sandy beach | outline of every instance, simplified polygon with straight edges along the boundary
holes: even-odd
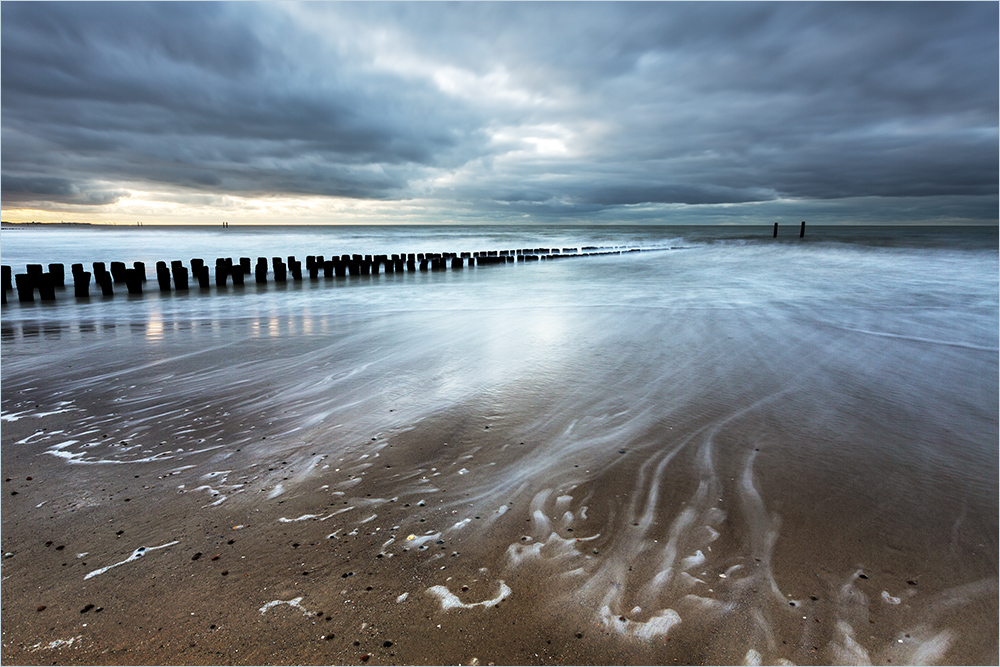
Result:
[[[619,257],[487,272],[394,278],[399,284],[308,292],[286,309],[258,294],[165,299],[152,314],[54,317],[69,310],[35,310],[42,318],[4,320],[2,658],[9,664],[984,664],[997,661],[997,354],[990,342],[989,319],[955,322],[955,312],[913,310],[896,293],[835,314],[809,290],[828,279],[819,274],[797,292],[773,277],[802,283],[784,264],[750,290],[738,275],[729,286],[691,273],[720,260],[691,252],[659,253],[656,261]],[[676,290],[662,303],[647,296],[678,274],[712,289]],[[583,284],[591,296],[570,305],[558,295]],[[629,271],[629,291],[614,296],[620,269]],[[353,307],[378,289],[381,301],[367,311]],[[123,307],[146,308],[154,296]]]

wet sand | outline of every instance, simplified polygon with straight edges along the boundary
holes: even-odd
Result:
[[[850,664],[993,663],[998,660],[997,352],[968,333],[957,343],[923,321],[917,335],[887,335],[858,311],[832,325],[820,308],[761,311],[741,306],[653,308],[646,304],[558,307],[529,304],[472,311],[399,310],[326,318],[321,312],[197,320],[181,317],[119,324],[5,325],[2,428],[2,660],[10,664]]]

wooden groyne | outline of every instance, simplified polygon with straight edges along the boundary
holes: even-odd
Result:
[[[304,275],[303,264],[294,257],[258,257],[255,264],[250,257],[216,257],[212,273],[203,258],[192,258],[187,266],[180,260],[155,262],[156,289],[162,293],[178,292],[221,293],[243,288],[250,281],[261,287],[270,281],[277,283],[346,279],[353,277],[400,273],[458,271],[488,266],[637,252],[645,249],[631,246],[588,246],[581,248],[535,248],[453,253],[411,253],[366,255],[354,254],[306,256]],[[82,262],[70,265],[75,299],[88,299],[93,296],[113,297],[117,294],[142,295],[147,286],[147,271],[144,262],[134,262],[129,266],[120,261],[105,262],[95,261],[88,272]],[[7,294],[16,291],[18,302],[53,301],[67,296],[64,264],[28,264],[24,273],[13,274],[11,266],[2,265],[2,303],[7,304]]]

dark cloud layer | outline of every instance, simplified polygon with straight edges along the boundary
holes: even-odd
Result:
[[[102,206],[114,202],[132,187],[216,195],[320,195],[384,201],[419,200],[484,221],[524,215],[562,219],[646,219],[634,206],[768,203],[830,201],[862,206],[876,198],[897,201],[902,212],[921,200],[938,220],[996,221],[998,180],[998,6],[994,3],[398,3],[306,3],[302,5],[243,3],[2,3],[2,207]]]

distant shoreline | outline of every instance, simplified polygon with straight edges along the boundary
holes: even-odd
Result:
[[[0,228],[5,229],[15,229],[27,227],[51,226],[56,227],[60,227],[71,226],[75,227],[80,226],[96,226],[92,223],[78,222],[16,222],[0,221]]]

